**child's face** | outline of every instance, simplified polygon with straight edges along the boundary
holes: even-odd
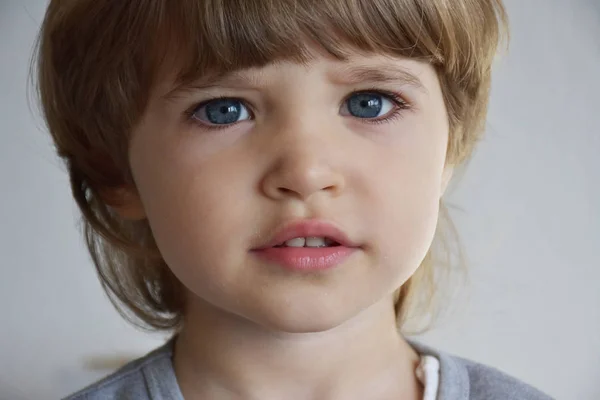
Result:
[[[173,84],[166,79],[158,86],[129,146],[131,167],[143,208],[166,263],[189,290],[190,310],[196,302],[206,303],[270,328],[290,332],[316,331],[332,328],[379,301],[392,301],[392,295],[416,270],[430,247],[436,228],[440,200],[452,170],[444,167],[449,130],[445,107],[435,71],[430,65],[407,59],[356,56],[349,62],[337,61],[319,54],[309,66],[284,62],[241,72],[236,79],[209,82],[213,86],[167,95]],[[277,229],[289,221],[315,217],[335,224],[362,247],[341,265],[320,273],[292,272],[258,259],[251,250],[263,245]],[[352,69],[360,67],[388,76],[390,69],[412,75],[422,84],[399,79],[380,82],[362,75],[357,83],[348,83]],[[194,106],[217,97],[238,99],[208,104],[194,112]],[[395,93],[407,106],[396,106],[392,97],[376,92]],[[398,117],[383,120],[397,109]]]

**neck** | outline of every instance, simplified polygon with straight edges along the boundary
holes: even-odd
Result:
[[[324,332],[312,333],[288,333],[276,332],[198,301],[190,305],[185,325],[176,342],[174,356],[175,371],[184,397],[191,400],[204,398],[227,399],[309,399],[313,400],[398,398],[407,399],[419,399],[423,391],[415,375],[415,369],[419,361],[419,356],[397,331],[395,315],[391,299],[386,299],[341,325]]]

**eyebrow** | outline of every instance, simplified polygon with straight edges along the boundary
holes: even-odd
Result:
[[[189,82],[182,83],[177,85],[164,95],[162,97],[167,100],[176,98],[186,93],[198,90],[206,90],[212,88],[225,86],[236,87],[251,89],[256,89],[259,85],[262,79],[262,73],[254,74],[244,74],[243,71],[233,71],[233,72],[213,74],[206,75],[199,79]]]
[[[425,86],[417,76],[403,68],[398,66],[386,65],[377,65],[371,66],[360,65],[356,66],[347,66],[336,69],[329,72],[328,76],[331,81],[340,85],[354,85],[362,83],[394,83],[409,86],[426,93],[427,90]],[[164,99],[172,99],[191,91],[200,90],[206,90],[211,88],[224,86],[245,88],[251,90],[256,90],[264,80],[264,74],[260,72],[259,73],[247,74],[242,71],[208,75],[199,80],[178,85],[164,95]]]
[[[427,92],[426,87],[418,77],[402,67],[390,65],[362,66],[355,66],[343,67],[332,73],[332,81],[341,84],[351,85],[368,82],[379,83],[396,83],[413,87],[416,89]]]

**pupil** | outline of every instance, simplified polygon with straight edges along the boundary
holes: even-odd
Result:
[[[237,122],[241,114],[241,105],[239,101],[224,99],[226,100],[221,100],[215,101],[206,105],[206,114],[209,121],[214,124],[224,125]]]
[[[349,103],[348,107],[350,114],[356,117],[361,118],[374,118],[378,116],[382,109],[382,105],[381,96],[374,94],[363,93],[355,95],[349,99]]]

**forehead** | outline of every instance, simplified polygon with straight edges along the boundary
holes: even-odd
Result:
[[[274,75],[291,67],[306,70],[319,70],[326,79],[333,84],[346,85],[360,84],[365,82],[374,83],[393,83],[397,85],[408,86],[427,93],[428,80],[435,74],[432,66],[427,62],[400,56],[391,56],[379,54],[367,54],[355,51],[349,51],[343,60],[336,58],[319,48],[313,45],[308,56],[303,60],[293,60],[279,59],[264,64],[266,65],[226,70],[209,70],[203,74],[191,75],[186,79],[181,79],[181,68],[173,67],[161,80],[161,94],[168,99],[190,91],[208,89],[217,87],[240,88],[257,88],[266,86]]]

